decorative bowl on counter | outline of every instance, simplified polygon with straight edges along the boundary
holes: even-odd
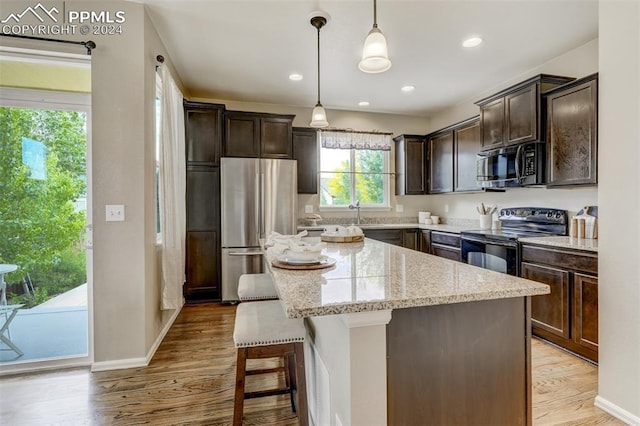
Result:
[[[288,259],[294,261],[307,261],[312,262],[318,260],[322,254],[322,250],[324,249],[325,245],[324,243],[320,243],[312,246],[303,244],[298,244],[291,242],[288,248],[283,251],[284,256]]]

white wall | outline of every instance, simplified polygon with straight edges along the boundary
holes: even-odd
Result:
[[[160,310],[158,268],[155,243],[155,212],[154,191],[155,160],[154,149],[155,55],[162,54],[170,61],[141,4],[121,1],[103,2],[66,1],[66,10],[124,10],[126,17],[122,34],[99,36],[67,35],[61,38],[80,40],[94,40],[97,46],[92,55],[91,81],[92,101],[93,238],[94,351],[95,362],[104,368],[143,364],[175,312]],[[3,45],[35,49],[79,53],[84,48],[60,44],[2,38]],[[105,204],[125,204],[125,222],[105,222]],[[11,8],[19,12],[33,3],[26,1],[11,3]]]
[[[596,205],[598,191],[596,187],[565,189],[527,188],[509,189],[502,193],[454,194],[421,196],[399,197],[398,202],[403,203],[406,216],[418,211],[427,209],[433,213],[438,213],[442,218],[477,219],[475,207],[481,202],[502,207],[528,206],[533,207],[549,207],[565,209],[572,215],[586,205]],[[598,72],[598,40],[596,39],[549,61],[496,87],[490,88],[431,118],[430,132],[434,131],[478,114],[479,110],[474,102],[533,76],[543,73],[568,76],[579,78]]]
[[[630,424],[640,424],[640,223],[637,218],[640,207],[640,96],[640,3],[636,1],[600,1],[599,18],[600,79],[599,84],[599,156],[600,180],[598,197],[600,206],[599,276],[599,384],[597,404],[624,419]]]
[[[542,73],[571,76],[578,78],[598,72],[598,40],[595,39],[495,87],[488,88],[438,115],[428,118],[357,112],[328,110],[328,116],[331,126],[364,130],[375,129],[390,131],[395,135],[404,133],[425,134],[477,115],[479,111],[474,102],[528,78]],[[438,214],[445,219],[477,219],[475,206],[482,202],[500,207],[530,206],[535,207],[551,207],[565,209],[574,214],[584,206],[597,204],[597,187],[585,187],[570,189],[556,189],[534,188],[510,189],[503,193],[454,194],[417,196],[392,196],[393,211],[363,212],[366,217],[405,217],[409,220],[415,219],[419,210],[427,210]],[[258,104],[243,103],[221,100],[201,100],[226,104],[228,109],[263,112],[296,114],[294,126],[307,127],[312,107],[305,108]],[[298,195],[298,217],[305,218],[304,205],[312,205],[318,211],[319,197],[315,195]],[[337,213],[320,212],[323,217],[335,217],[352,218],[353,212]],[[403,213],[395,212],[395,207],[398,203],[403,206]],[[391,178],[391,188],[395,187],[394,177]],[[392,151],[391,159],[392,169],[394,162],[394,154]]]

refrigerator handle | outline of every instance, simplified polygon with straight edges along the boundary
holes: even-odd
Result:
[[[260,174],[260,207],[261,211],[259,212],[260,224],[260,235],[265,237],[265,239],[269,237],[266,234],[266,222],[265,217],[266,219],[265,204],[265,193],[264,195],[265,187],[265,174],[261,169]]]

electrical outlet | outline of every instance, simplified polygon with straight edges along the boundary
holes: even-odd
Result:
[[[397,204],[396,207],[396,212],[403,212],[404,210],[403,205],[401,204]]]
[[[312,213],[314,212],[313,205],[305,205],[304,211],[306,212],[304,213]]]
[[[125,221],[125,205],[106,205],[106,221]]]
[[[447,213],[449,212],[449,206],[450,205],[446,204],[444,206],[444,212]]]

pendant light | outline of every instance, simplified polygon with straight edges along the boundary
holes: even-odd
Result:
[[[366,73],[380,73],[388,70],[391,66],[391,62],[388,58],[387,42],[383,34],[379,29],[377,23],[377,5],[376,0],[373,1],[374,9],[374,21],[373,26],[366,38],[363,50],[362,59],[359,63],[359,69]]]
[[[318,75],[317,91],[318,95],[317,103],[314,108],[312,114],[312,120],[309,127],[320,128],[327,127],[329,124],[327,120],[326,113],[320,101],[320,29],[327,23],[327,19],[322,16],[313,16],[310,21],[311,25],[317,29],[317,53]]]

